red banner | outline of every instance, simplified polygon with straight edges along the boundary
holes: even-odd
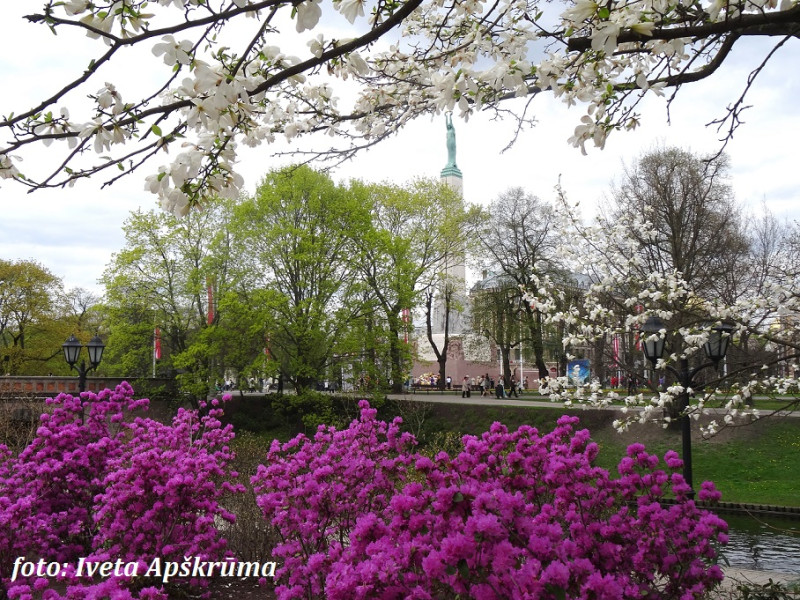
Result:
[[[215,316],[214,312],[213,291],[211,284],[209,280],[207,280],[208,309],[207,312],[207,321],[208,325],[212,324]]]
[[[154,356],[156,360],[161,360],[161,346],[160,329],[156,328],[154,331]]]

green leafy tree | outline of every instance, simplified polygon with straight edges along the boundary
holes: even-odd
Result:
[[[213,305],[213,299],[225,294],[229,285],[226,256],[220,254],[218,238],[227,234],[226,216],[230,206],[222,202],[209,202],[204,211],[196,211],[182,219],[157,211],[135,211],[123,225],[126,241],[125,247],[113,256],[102,279],[106,287],[107,309],[110,330],[108,368],[121,376],[148,376],[152,368],[153,337],[155,328],[161,331],[162,359],[158,366],[158,373],[167,373],[179,369],[179,381],[184,389],[199,397],[207,393],[216,368],[218,372],[224,363],[209,351],[207,338],[197,336],[221,318]]]
[[[63,291],[61,280],[37,262],[28,260],[8,261],[0,259],[0,356],[2,372],[13,375],[23,374],[30,375],[46,374],[50,372],[64,372],[66,365],[56,359],[61,355],[61,345],[70,333],[70,325],[61,318]]]
[[[350,194],[346,187],[336,185],[328,176],[303,166],[272,171],[264,179],[253,196],[236,208],[235,229],[241,237],[237,263],[243,278],[241,284],[264,290],[257,312],[270,340],[270,350],[277,367],[301,393],[323,379],[341,340],[347,337],[348,326],[363,314],[364,306],[358,269],[358,249],[352,241],[366,226],[368,216],[359,194]]]
[[[423,303],[425,290],[433,290],[431,283],[443,269],[447,259],[459,255],[463,257],[464,245],[462,232],[466,214],[463,201],[458,193],[442,182],[424,179],[420,179],[403,186],[383,184],[371,185],[355,182],[350,186],[351,193],[363,196],[369,209],[370,222],[366,232],[353,239],[359,250],[359,272],[375,303],[380,323],[385,330],[385,345],[393,392],[400,392],[410,366],[410,351],[405,339],[405,328],[411,324],[403,321],[403,310],[411,311]]]

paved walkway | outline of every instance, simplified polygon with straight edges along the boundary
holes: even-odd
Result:
[[[418,393],[398,394],[388,394],[388,398],[414,401],[469,405],[519,406],[528,407],[534,406],[539,407],[563,407],[563,403],[556,403],[546,400],[533,400],[534,396],[525,396],[522,398],[513,398],[497,399],[494,395],[481,397],[479,393],[473,393],[471,397],[467,398],[461,398],[460,392],[427,392],[423,391]]]
[[[388,398],[414,401],[466,405],[505,406],[557,408],[566,406],[561,402],[552,402],[546,399],[537,399],[542,397],[537,394],[529,393],[520,398],[511,398],[498,399],[494,395],[481,397],[479,393],[473,393],[470,398],[461,398],[460,392],[455,391],[445,392],[436,392],[420,391],[416,393],[394,394],[388,394]],[[573,408],[591,408],[600,410],[619,411],[623,406],[613,405],[606,407],[592,407],[586,404],[572,403]],[[789,412],[780,412],[781,416],[800,418],[800,409]],[[707,408],[711,414],[725,414],[725,409],[719,408]],[[772,411],[762,409],[762,417],[769,415]],[[641,407],[630,407],[629,410],[641,410]]]

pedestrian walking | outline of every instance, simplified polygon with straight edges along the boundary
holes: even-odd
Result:
[[[468,376],[464,376],[462,383],[461,390],[462,388],[462,398],[469,398],[470,396],[470,387],[469,380]]]
[[[501,399],[505,397],[504,383],[502,375],[499,375],[497,381],[495,391],[497,399]]]

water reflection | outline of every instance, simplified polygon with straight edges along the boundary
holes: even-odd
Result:
[[[800,574],[800,520],[761,516],[745,516],[725,514],[721,517],[729,523],[730,542],[722,551],[732,567],[796,574]]]

